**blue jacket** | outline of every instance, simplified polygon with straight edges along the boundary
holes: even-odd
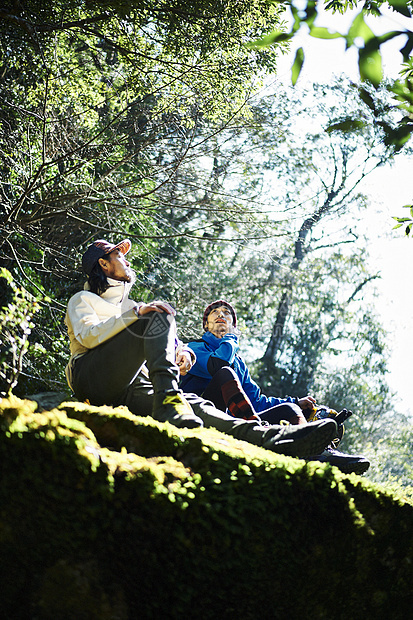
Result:
[[[257,383],[251,379],[248,368],[243,360],[237,353],[239,347],[238,342],[238,337],[234,334],[228,334],[219,339],[210,332],[205,332],[201,340],[188,343],[188,345],[195,353],[197,357],[197,361],[186,376],[182,377],[180,385],[184,392],[190,392],[201,395],[211,380],[211,375],[207,368],[208,360],[215,357],[225,361],[231,366],[236,373],[239,379],[243,389],[249,398],[254,408],[257,413],[264,411],[276,405],[286,402],[294,402],[294,399],[290,397],[283,399],[263,395]]]

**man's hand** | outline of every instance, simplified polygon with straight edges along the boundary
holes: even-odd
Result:
[[[193,364],[191,357],[189,353],[185,351],[181,351],[183,352],[177,352],[176,357],[176,363],[179,368],[179,371],[181,376],[185,376],[191,368]]]
[[[308,409],[312,410],[313,408],[316,404],[316,399],[311,396],[307,396],[300,399],[298,399],[298,404],[302,410],[307,409]]]
[[[175,317],[176,313],[175,309],[166,302],[158,301],[154,301],[148,304],[142,304],[139,308],[138,315],[141,316],[153,311],[160,312],[165,312]]]

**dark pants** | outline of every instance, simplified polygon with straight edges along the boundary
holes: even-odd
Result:
[[[135,322],[110,339],[90,350],[76,361],[73,368],[73,387],[76,397],[81,401],[88,399],[90,403],[97,406],[126,404],[134,398],[138,401],[131,404],[135,410],[140,409],[140,399],[144,410],[143,415],[151,414],[152,406],[148,407],[147,393],[144,397],[144,390],[134,389],[134,380],[140,385],[138,374],[145,362],[148,369],[152,393],[178,389],[179,370],[175,363],[175,337],[176,333],[175,322],[172,316],[165,313],[152,312],[141,317]]]
[[[271,408],[260,412],[258,414],[261,420],[267,422],[272,425],[278,424],[283,420],[287,421],[291,424],[306,424],[307,420],[303,414],[301,408],[297,404],[288,402],[286,403],[282,403]]]
[[[254,410],[253,405],[251,405],[253,414],[257,414],[261,420],[267,422],[272,425],[279,424],[283,419],[292,424],[305,424],[306,420],[298,404],[286,402],[272,407],[258,413]],[[230,367],[225,366],[215,373],[207,387],[203,392],[202,397],[211,401],[219,409],[226,411],[228,404],[225,400],[221,387],[225,382],[236,380],[238,384],[239,380],[234,370]],[[239,389],[247,401],[250,401],[239,383]]]
[[[234,417],[217,409],[213,403],[193,393],[185,393],[184,395],[196,415],[203,420],[205,427],[211,427],[241,440],[272,450],[277,443],[280,430],[280,426],[265,426],[254,420],[246,420]],[[136,377],[127,391],[125,399],[121,404],[126,405],[130,411],[136,415],[144,416],[151,414],[154,392],[152,384],[140,372]]]

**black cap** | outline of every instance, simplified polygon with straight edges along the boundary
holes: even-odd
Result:
[[[105,240],[99,239],[90,245],[82,257],[82,266],[85,273],[89,276],[93,268],[99,259],[117,249],[119,249],[125,256],[131,248],[131,242],[128,238],[116,245],[112,244]]]

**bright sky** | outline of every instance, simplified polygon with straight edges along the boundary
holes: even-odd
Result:
[[[371,207],[366,213],[365,225],[371,236],[370,255],[371,253],[371,272],[381,271],[381,281],[376,281],[379,295],[376,306],[389,333],[389,342],[392,348],[389,383],[400,399],[400,409],[413,414],[413,404],[410,394],[410,381],[412,377],[413,324],[413,296],[411,284],[413,273],[413,238],[405,238],[402,229],[392,230],[394,223],[392,216],[405,216],[403,205],[413,203],[413,190],[411,180],[413,159],[400,155],[391,166],[384,167],[372,174],[360,189],[370,197]],[[356,48],[345,51],[345,43],[343,39],[321,40],[308,36],[306,28],[302,27],[301,31],[294,39],[290,53],[280,59],[277,77],[286,83],[291,83],[291,67],[297,47],[304,47],[305,63],[295,88],[305,88],[312,82],[328,82],[332,75],[346,75],[355,81],[359,80]],[[413,29],[413,21],[383,7],[386,17],[367,17],[366,21],[375,34],[406,28]],[[396,78],[403,60],[399,50],[405,41],[400,37],[383,45],[382,52],[384,75]],[[320,13],[316,24],[343,33],[348,31],[348,27],[358,11],[349,11],[345,15]]]

